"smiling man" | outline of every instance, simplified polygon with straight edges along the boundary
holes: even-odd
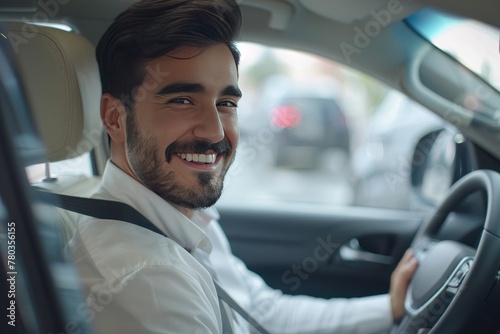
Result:
[[[234,158],[238,143],[237,108],[241,93],[238,87],[239,54],[233,42],[241,22],[241,14],[235,2],[231,0],[144,0],[135,4],[118,16],[102,37],[96,51],[102,82],[101,117],[110,139],[111,157],[106,166],[101,186],[94,197],[127,203],[138,210],[163,232],[168,238],[126,222],[82,219],[69,246],[82,277],[88,309],[80,309],[101,333],[250,333],[250,324],[220,301],[212,280],[216,278],[241,306],[250,312],[272,333],[380,333],[388,330],[394,319],[402,316],[407,284],[417,265],[409,252],[393,273],[390,295],[353,299],[335,299],[327,300],[303,296],[291,297],[269,288],[261,278],[248,270],[242,262],[232,255],[227,239],[217,221],[218,215],[212,207],[221,195],[224,177]]]
[[[134,107],[122,105],[121,101],[109,93],[103,94],[101,114],[105,127],[111,139],[111,161],[124,172],[174,206],[188,217],[192,215],[192,210],[212,206],[218,199],[222,190],[224,176],[234,158],[238,139],[237,116],[237,104],[241,96],[237,83],[238,74],[235,60],[227,45],[220,43],[205,48],[182,46],[166,55],[144,63],[145,67],[167,70],[168,75],[156,86],[148,89],[143,82],[138,88],[143,92],[141,99],[136,99]]]

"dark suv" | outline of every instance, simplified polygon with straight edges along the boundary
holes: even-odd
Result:
[[[280,166],[307,168],[316,167],[325,150],[339,150],[349,155],[350,151],[350,141],[349,130],[346,118],[336,101],[332,98],[303,96],[285,96],[280,102],[270,113],[270,122],[276,133],[272,146],[275,165]]]

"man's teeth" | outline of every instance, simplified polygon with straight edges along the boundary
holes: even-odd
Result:
[[[216,159],[217,155],[218,154],[207,154],[209,155],[203,154],[182,153],[181,154],[177,154],[180,158],[189,162],[210,163],[214,163]]]

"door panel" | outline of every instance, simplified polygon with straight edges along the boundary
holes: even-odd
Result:
[[[418,212],[346,207],[328,208],[324,206],[301,204],[248,205],[225,204],[217,206],[221,216],[220,222],[228,237],[234,254],[243,260],[251,270],[261,275],[269,285],[289,294],[304,294],[323,297],[350,297],[384,293],[388,291],[390,274],[409,245],[417,229],[426,215]]]

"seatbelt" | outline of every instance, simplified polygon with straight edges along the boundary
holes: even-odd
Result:
[[[41,200],[46,203],[67,210],[81,214],[101,219],[105,219],[122,221],[130,223],[152,231],[168,238],[168,236],[159,229],[137,210],[127,204],[121,202],[91,198],[86,198],[52,193],[40,190],[35,190]],[[215,279],[213,279],[214,284],[218,295],[223,301],[239,314],[250,324],[262,334],[271,334],[264,328],[225,291]]]

